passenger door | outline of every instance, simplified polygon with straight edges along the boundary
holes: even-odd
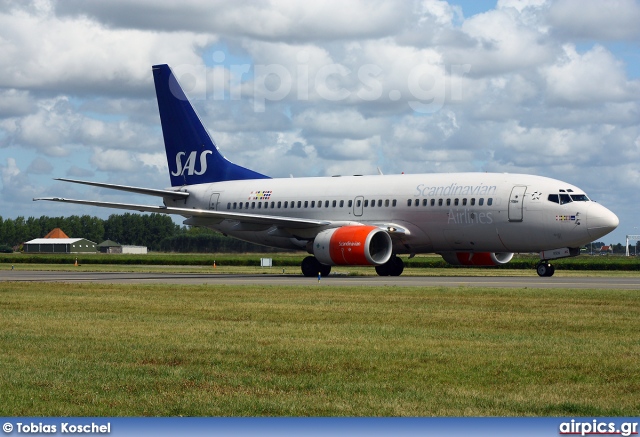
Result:
[[[508,217],[510,222],[523,222],[523,209],[524,197],[526,190],[526,186],[514,186],[511,193],[509,201],[508,210]]]

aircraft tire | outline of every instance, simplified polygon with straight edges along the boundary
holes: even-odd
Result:
[[[378,275],[379,276],[390,276],[390,269],[388,265],[388,263],[386,263],[375,267],[376,272]]]
[[[555,269],[554,266],[547,262],[542,262],[537,265],[536,270],[537,274],[541,277],[551,277],[555,273]]]
[[[404,269],[404,264],[402,260],[398,257],[394,255],[390,259],[387,263],[375,267],[376,271],[379,276],[400,276]]]
[[[401,258],[397,257],[398,256],[393,256],[390,261],[392,265],[390,276],[399,276],[403,273],[404,269],[404,263]]]
[[[323,278],[329,275],[331,270],[331,266],[325,265],[320,263],[315,257],[311,256],[306,256],[303,260],[301,264],[301,268],[302,272],[305,277],[316,277],[319,273]]]

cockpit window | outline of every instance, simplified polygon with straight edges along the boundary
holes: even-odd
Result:
[[[574,201],[581,201],[585,202],[590,200],[586,195],[582,194],[571,194],[571,199]]]
[[[571,203],[572,201],[571,196],[567,194],[560,194],[560,203],[561,205]]]
[[[591,200],[584,194],[564,194],[567,192],[564,190],[559,190],[561,194],[548,194],[548,201],[561,204],[561,205],[570,203],[574,201],[585,202]],[[571,191],[570,189],[566,191]]]

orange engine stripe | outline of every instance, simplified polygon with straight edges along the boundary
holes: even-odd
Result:
[[[331,237],[330,244],[330,257],[336,265],[370,265],[365,255],[366,245],[365,245],[368,235],[377,228],[372,226],[348,226],[337,229]]]

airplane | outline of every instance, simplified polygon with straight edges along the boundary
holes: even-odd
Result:
[[[305,250],[310,254],[301,263],[302,274],[308,277],[329,275],[332,266],[356,265],[373,266],[379,276],[400,276],[405,268],[400,255],[435,253],[451,264],[469,266],[493,266],[507,264],[516,253],[540,253],[535,272],[542,277],[550,277],[556,272],[551,260],[579,255],[581,247],[606,235],[619,225],[618,217],[605,207],[591,200],[582,189],[563,181],[535,175],[486,173],[465,173],[370,175],[288,178],[273,178],[233,163],[224,157],[204,126],[169,66],[164,64],[152,67],[171,185],[168,189],[155,189],[61,178],[56,180],[159,197],[163,204],[158,206],[71,199],[55,197],[33,199],[183,216],[185,225],[206,227],[239,239],[275,248]]]

